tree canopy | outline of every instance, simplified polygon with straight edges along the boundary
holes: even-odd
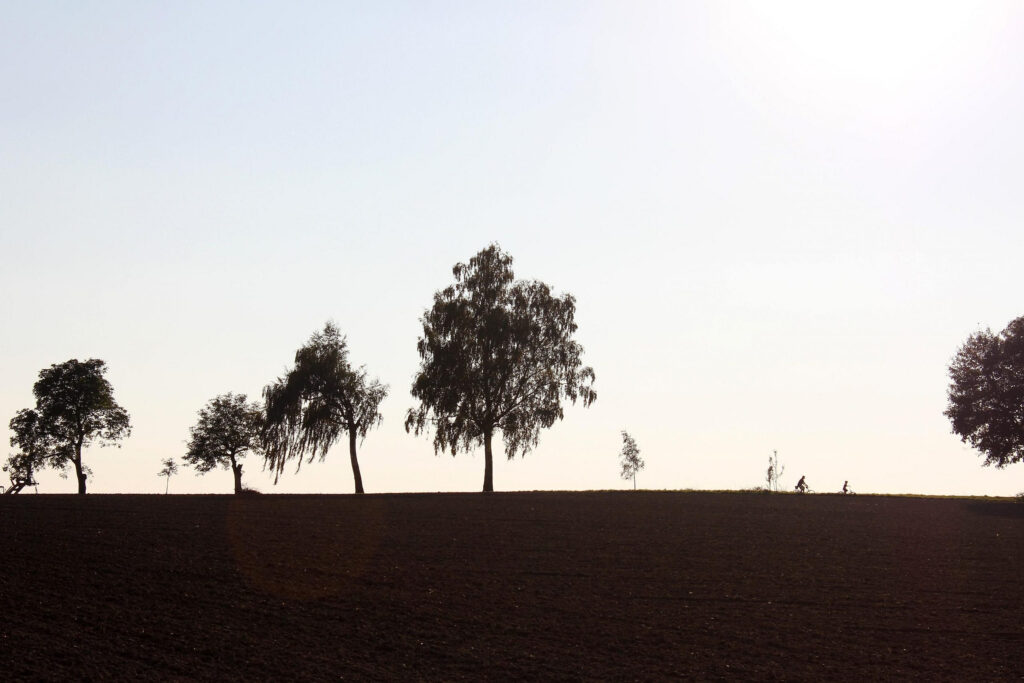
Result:
[[[464,264],[459,262],[452,270],[456,283],[434,294],[433,306],[421,317],[423,332],[417,346],[421,363],[410,392],[421,404],[408,411],[405,428],[418,434],[433,426],[435,452],[450,451],[453,455],[483,444],[485,451],[484,491],[493,491],[492,436],[500,429],[508,459],[527,452],[537,445],[540,430],[563,418],[562,398],[588,406],[596,399],[593,369],[582,365],[582,346],[571,338],[575,332],[575,300],[571,295],[555,296],[548,285],[539,281],[514,281],[512,258],[493,243]]]
[[[944,414],[951,420],[953,433],[985,456],[984,465],[992,465],[1001,468],[1024,459],[1024,317],[1019,317],[1008,324],[1001,333],[995,334],[989,329],[972,334],[958,351],[952,361],[949,370],[951,381],[948,391],[948,406]]]
[[[45,464],[63,471],[73,464],[78,481],[78,494],[85,494],[88,471],[82,461],[82,449],[94,444],[104,446],[116,444],[131,433],[129,414],[114,400],[112,387],[104,376],[107,370],[105,362],[97,359],[82,361],[72,359],[41,371],[33,389],[36,400],[35,410],[22,410],[9,422],[12,433],[11,444],[20,448],[23,454],[33,454],[34,464]]]
[[[349,438],[350,457],[356,494],[364,492],[357,454],[357,440],[365,439],[368,432],[383,420],[378,407],[388,392],[388,387],[375,379],[370,380],[364,365],[353,369],[348,357],[347,341],[333,322],[328,322],[322,332],[317,332],[296,352],[294,368],[264,389],[266,416],[262,440],[267,464],[275,472],[275,484],[288,460],[296,459],[298,472],[304,458],[311,462],[317,457],[323,460],[331,446],[346,432]]]
[[[245,394],[229,393],[212,398],[205,407],[199,411],[199,419],[192,429],[183,461],[192,466],[200,473],[205,473],[217,467],[230,468],[234,478],[234,493],[243,493],[241,478],[243,467],[239,460],[249,452],[262,452],[261,435],[263,424],[263,409],[259,404],[248,402]]]

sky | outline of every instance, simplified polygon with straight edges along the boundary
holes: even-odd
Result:
[[[541,280],[577,298],[577,338],[596,374],[597,402],[569,408],[526,457],[495,462],[495,490],[627,488],[619,476],[620,430],[632,433],[647,464],[636,482],[644,489],[744,489],[763,485],[768,455],[777,449],[787,489],[803,474],[814,490],[929,494],[1012,495],[1024,489],[1024,465],[994,470],[953,434],[945,416],[948,363],[970,333],[1023,316],[1024,5],[1013,2],[371,2],[45,2],[0,2],[0,437],[6,447],[9,418],[32,403],[39,370],[71,358],[103,358],[117,399],[132,415],[133,433],[120,448],[89,448],[90,493],[163,492],[160,460],[181,457],[198,411],[215,395],[234,391],[254,397],[290,367],[296,349],[330,319],[347,335],[353,361],[390,386],[381,426],[362,443],[359,459],[367,492],[480,490],[483,453],[434,455],[431,438],[404,432],[423,313],[435,292],[453,282],[451,267],[495,241],[514,258],[516,277]],[[256,456],[247,459],[244,480],[265,493],[353,491],[345,442],[324,460],[286,471],[277,485]],[[171,493],[230,493],[232,473],[219,469],[202,476],[185,467],[170,482]],[[75,479],[41,472],[39,492],[75,492]]]

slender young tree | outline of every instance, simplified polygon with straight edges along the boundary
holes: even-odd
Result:
[[[264,389],[266,416],[262,441],[265,452],[265,464],[274,471],[276,483],[287,461],[295,458],[298,471],[305,456],[310,463],[318,456],[322,462],[330,448],[343,434],[347,434],[355,492],[362,495],[364,488],[357,456],[357,442],[364,440],[368,432],[383,421],[378,407],[388,392],[388,387],[375,379],[369,379],[365,366],[353,369],[348,358],[347,341],[333,322],[328,322],[322,332],[315,333],[296,353],[294,368]]]
[[[985,456],[984,465],[993,465],[998,468],[1024,460],[1024,317],[1019,317],[1009,323],[1001,333],[995,334],[989,329],[972,334],[958,351],[949,368],[951,382],[948,389],[948,406],[945,413],[952,425],[952,431]]]
[[[157,476],[166,477],[165,494],[169,493],[169,478],[178,473],[178,466],[172,458],[168,458],[162,461],[163,467],[158,474]]]
[[[248,402],[245,394],[228,393],[212,398],[200,412],[196,425],[192,427],[186,453],[183,458],[184,462],[194,467],[201,475],[217,467],[230,468],[234,479],[234,493],[239,494],[243,492],[242,479],[243,464],[239,461],[249,452],[262,453],[261,434],[263,423],[263,410],[258,404]]]
[[[89,472],[82,459],[83,449],[93,444],[119,446],[119,441],[131,433],[129,414],[113,399],[113,389],[104,376],[107,369],[104,361],[96,359],[81,361],[73,359],[40,371],[38,380],[33,387],[36,403],[35,411],[20,411],[10,424],[13,435],[11,443],[21,448],[24,453],[37,453],[41,462],[66,472],[68,466],[73,465],[77,477],[79,494],[86,494],[86,482]],[[35,421],[35,426],[27,431],[29,421]]]
[[[593,369],[581,365],[582,347],[572,338],[577,328],[574,320],[575,300],[571,295],[553,296],[549,286],[539,281],[515,281],[511,257],[493,243],[468,261],[453,266],[454,284],[435,294],[433,306],[421,317],[423,332],[417,346],[422,361],[410,392],[421,404],[408,411],[405,427],[417,435],[433,426],[435,453],[450,451],[452,455],[483,445],[485,458],[483,492],[493,491],[492,438],[500,430],[508,459],[527,452],[537,445],[540,430],[563,418],[562,398],[588,406],[596,399]]]
[[[769,456],[769,465],[766,472],[766,483],[768,492],[778,492],[780,480],[784,472],[784,465],[779,464],[777,450],[773,450],[772,455]]]
[[[634,491],[636,488],[636,476],[638,471],[644,469],[645,463],[640,456],[640,451],[634,439],[624,430],[621,433],[623,440],[623,446],[620,454],[621,458],[621,471],[620,476],[625,480],[632,479],[634,484]]]

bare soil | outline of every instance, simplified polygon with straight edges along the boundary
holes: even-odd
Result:
[[[0,677],[9,679],[589,679],[648,680],[672,677],[787,679],[1004,679],[1024,677],[1024,580],[1024,505],[1002,500],[628,491],[584,493],[428,494],[345,496],[90,496],[23,495],[0,497]]]

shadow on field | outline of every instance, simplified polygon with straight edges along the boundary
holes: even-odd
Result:
[[[982,515],[1009,518],[1024,518],[1024,504],[1011,501],[971,501],[966,504],[966,508],[973,513]]]

